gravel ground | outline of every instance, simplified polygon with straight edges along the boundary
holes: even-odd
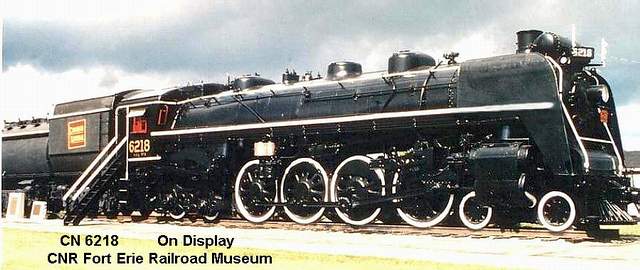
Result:
[[[546,240],[498,239],[488,238],[415,236],[306,231],[275,229],[235,229],[220,227],[194,227],[165,224],[116,223],[101,221],[84,221],[82,226],[63,227],[61,220],[48,220],[40,223],[22,222],[7,223],[3,220],[2,227],[75,234],[117,234],[122,237],[138,239],[156,239],[161,234],[180,237],[184,234],[196,235],[200,237],[235,237],[234,246],[240,247],[321,253],[337,255],[369,256],[426,260],[436,262],[490,265],[504,267],[528,267],[542,269],[640,269],[640,240],[622,240],[609,243],[593,242],[572,243],[561,240],[550,241]]]

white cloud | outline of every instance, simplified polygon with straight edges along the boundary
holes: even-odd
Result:
[[[622,139],[624,151],[640,151],[640,125],[638,125],[638,119],[640,119],[640,100],[626,105],[617,107],[617,113]]]
[[[387,62],[392,53],[402,50],[408,50],[419,51],[428,54],[436,59],[442,59],[443,54],[451,51],[459,52],[460,56],[457,60],[461,61],[498,55],[515,51],[515,45],[510,43],[505,45],[500,43],[496,34],[492,31],[474,31],[462,35],[458,38],[445,34],[440,34],[426,37],[404,38],[392,38],[381,40],[377,37],[363,36],[348,42],[339,38],[328,38],[314,49],[314,65],[319,65],[322,71],[330,61],[350,60],[362,64],[364,71],[383,70],[387,68]]]
[[[177,80],[170,76],[155,74],[137,74],[127,73],[114,67],[102,66],[93,67],[88,69],[74,69],[59,73],[49,73],[38,69],[30,65],[21,64],[7,68],[0,76],[0,85],[2,90],[0,94],[0,110],[2,119],[7,120],[27,119],[33,117],[43,117],[52,112],[53,104],[111,94],[130,89],[151,89],[164,88],[176,84]]]
[[[97,22],[129,20],[139,20],[158,19],[173,16],[184,10],[194,8],[188,5],[190,1],[141,0],[132,1],[128,0],[111,0],[107,1],[95,0],[70,0],[52,1],[30,0],[9,0],[2,1],[0,15],[6,18],[11,19],[46,21]]]

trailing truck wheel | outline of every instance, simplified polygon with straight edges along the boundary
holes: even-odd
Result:
[[[450,193],[449,188],[441,188],[439,189],[432,189],[432,192],[417,196],[413,196],[399,199],[397,203],[399,206],[396,210],[398,214],[406,223],[419,228],[428,228],[436,225],[442,222],[449,214],[453,205],[454,199],[454,195]],[[416,189],[430,188],[418,184],[401,181],[399,174],[397,173],[394,175],[392,191],[395,194],[401,194],[405,189],[405,192],[410,192]]]
[[[565,230],[572,226],[576,218],[576,208],[574,203],[570,196],[565,193],[558,191],[552,191],[545,194],[540,200],[537,210],[538,221],[547,229],[553,232],[560,232]]]
[[[466,194],[462,199],[459,205],[458,213],[461,221],[466,227],[472,230],[480,230],[487,226],[491,220],[492,214],[492,208],[490,207],[480,205],[477,201],[475,191],[473,191]]]
[[[367,204],[366,200],[377,200],[385,195],[384,184],[384,174],[381,169],[371,169],[369,165],[373,159],[361,155],[351,157],[345,160],[337,167],[332,179],[330,188],[331,192],[331,201],[339,203],[339,207],[335,209],[338,216],[345,222],[351,225],[365,225],[375,220],[381,211],[381,207],[372,203]]]
[[[277,193],[275,181],[271,181],[259,178],[257,174],[259,164],[259,160],[253,160],[246,163],[240,170],[236,178],[234,192],[234,202],[237,210],[243,218],[253,223],[260,223],[266,221],[275,213],[276,207],[274,206],[260,205],[263,204],[271,204],[276,202]]]
[[[316,221],[321,218],[326,208],[322,207],[304,206],[305,203],[323,203],[329,200],[328,188],[329,182],[327,174],[320,163],[310,158],[301,158],[292,162],[285,170],[281,183],[280,190],[281,202],[290,204],[283,208],[288,217],[295,222],[301,224],[308,224]]]

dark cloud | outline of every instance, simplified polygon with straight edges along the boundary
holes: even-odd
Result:
[[[258,72],[275,79],[287,65],[302,70],[322,71],[330,60],[347,59],[361,61],[376,56],[365,69],[383,68],[386,55],[397,49],[417,48],[425,50],[445,50],[469,36],[479,33],[490,42],[497,44],[493,54],[511,53],[514,49],[515,31],[523,29],[536,28],[568,34],[572,23],[577,25],[579,39],[590,45],[598,46],[601,37],[605,37],[609,43],[609,55],[639,60],[637,45],[640,41],[640,22],[637,16],[640,4],[632,1],[607,2],[564,1],[555,4],[550,1],[533,2],[511,1],[412,1],[398,2],[358,1],[240,2],[202,2],[195,9],[161,19],[98,23],[45,22],[8,19],[4,25],[4,68],[24,62],[52,72],[102,65],[113,66],[129,72],[179,73],[189,79],[222,79],[226,73],[237,74]],[[640,83],[640,76],[632,76],[640,66],[632,62],[612,61],[606,71],[614,86],[623,90],[617,95],[623,99],[631,98]]]

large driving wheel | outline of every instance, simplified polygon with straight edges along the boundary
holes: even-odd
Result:
[[[352,225],[364,225],[374,221],[381,211],[381,208],[375,204],[367,203],[367,201],[378,199],[385,195],[384,184],[384,174],[381,169],[371,169],[369,165],[373,159],[361,155],[351,157],[343,161],[337,168],[333,176],[331,183],[331,198],[333,202],[337,202],[340,206],[335,210],[339,217],[345,222]]]
[[[258,173],[260,160],[253,160],[248,162],[240,169],[235,182],[234,197],[235,207],[242,217],[253,223],[260,223],[266,221],[274,214],[276,207],[273,205],[268,205],[276,202],[277,192],[276,180],[260,178]]]
[[[317,207],[305,205],[305,204],[322,203],[328,201],[329,197],[328,188],[329,180],[326,172],[318,162],[310,158],[300,158],[291,163],[286,169],[281,182],[280,195],[283,203],[289,203],[284,208],[287,215],[294,221],[301,224],[309,224],[321,218],[325,209],[324,207]]]
[[[539,222],[547,229],[553,232],[558,232],[563,231],[572,226],[576,218],[576,207],[571,197],[565,193],[560,191],[551,191],[544,195],[541,199],[538,205],[537,214]]]
[[[461,201],[459,207],[458,211],[461,222],[468,228],[472,230],[480,230],[487,226],[491,220],[492,214],[492,208],[487,206],[483,206],[477,201],[475,191],[473,191],[466,194]]]
[[[405,195],[409,195],[412,193],[421,192],[428,188],[431,191],[415,196],[408,196],[398,199],[397,203],[398,207],[396,209],[398,214],[406,223],[419,228],[428,228],[436,225],[442,222],[449,214],[453,205],[454,197],[449,188],[445,186],[441,187],[437,187],[435,183],[432,185],[427,185],[420,181],[415,181],[403,180],[397,173],[394,175],[392,191],[394,194]]]

